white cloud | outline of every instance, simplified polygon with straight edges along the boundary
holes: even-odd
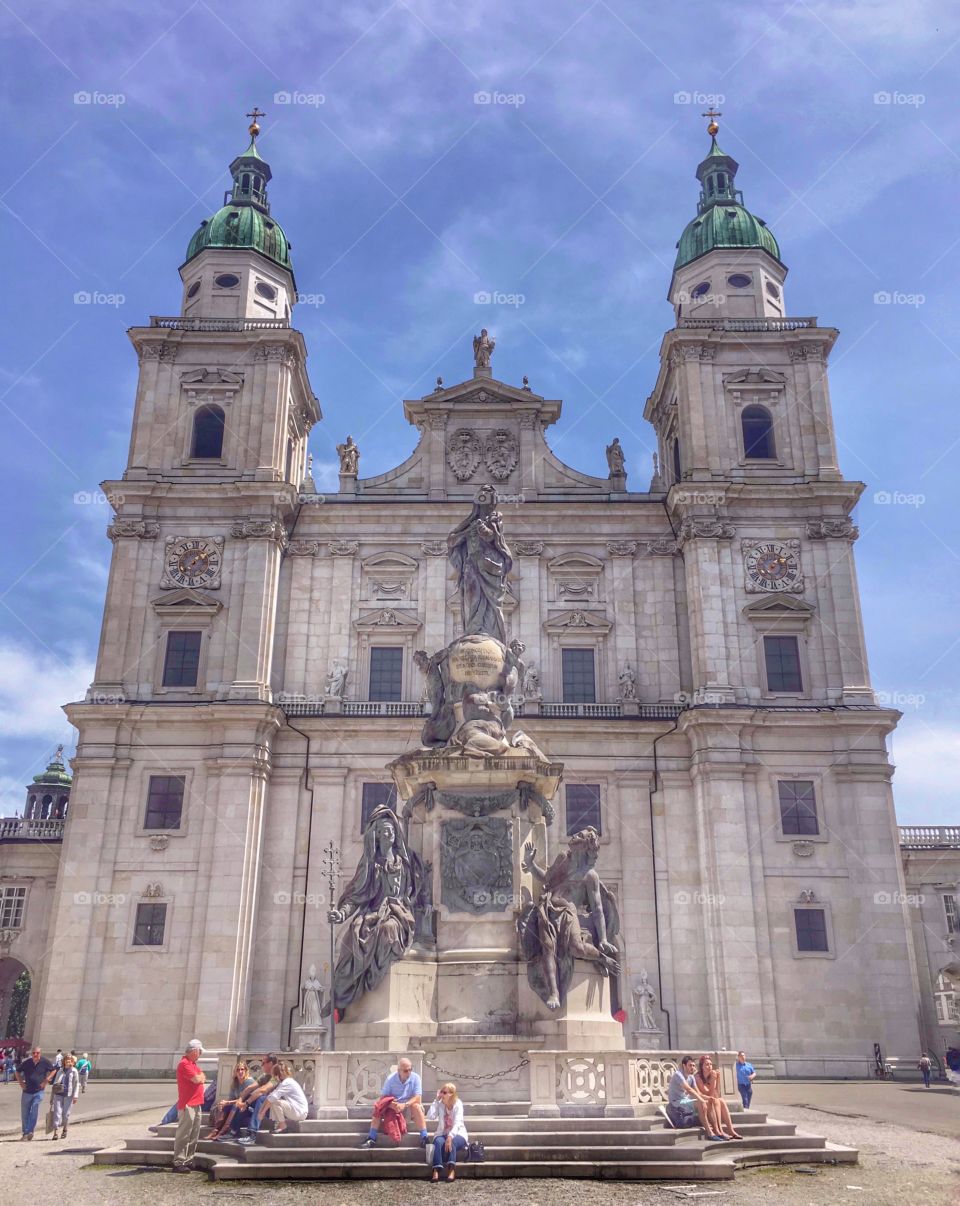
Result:
[[[59,655],[51,651],[31,649],[8,639],[0,639],[0,733],[5,739],[42,737],[55,744],[73,732],[61,710],[61,704],[82,698],[94,675],[94,663],[75,649]]]
[[[914,713],[906,713],[891,741],[891,757],[896,766],[894,789],[898,821],[902,824],[957,824],[960,819],[957,785],[960,781],[960,720],[951,723],[947,718],[928,723]]]

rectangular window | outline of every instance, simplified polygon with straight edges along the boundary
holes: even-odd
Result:
[[[561,650],[562,660],[562,675],[563,703],[596,703],[594,649],[566,648]]]
[[[947,926],[947,930],[948,934],[957,934],[960,930],[960,914],[958,910],[956,896],[953,894],[945,894],[943,897]]]
[[[198,677],[201,642],[201,632],[172,631],[168,632],[163,674],[163,687],[196,686]]]
[[[141,903],[137,905],[133,942],[133,946],[163,946],[164,940],[167,907],[166,903]]]
[[[763,641],[768,692],[790,692],[797,693],[802,691],[802,682],[799,653],[798,637],[793,636],[764,636]]]
[[[372,812],[378,807],[385,805],[396,811],[396,789],[394,784],[390,783],[368,782],[362,784],[361,818],[361,831],[365,830]]]
[[[778,786],[782,834],[791,836],[819,834],[814,784],[810,781],[779,781]]]
[[[568,837],[590,826],[601,834],[600,786],[596,784],[568,784],[565,789],[566,809],[566,829]]]
[[[185,778],[181,776],[150,776],[144,825],[145,829],[180,829],[185,785]]]
[[[23,914],[26,892],[26,886],[7,887],[0,889],[0,929],[18,929],[22,927]]]
[[[797,946],[798,952],[829,952],[826,924],[826,918],[824,909],[808,908],[794,910]]]
[[[369,700],[374,701],[400,701],[402,697],[402,671],[403,649],[398,647],[371,647],[370,655]]]

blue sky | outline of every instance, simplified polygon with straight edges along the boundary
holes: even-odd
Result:
[[[320,299],[297,310],[325,420],[310,438],[321,489],[348,429],[361,445],[364,476],[391,468],[416,442],[398,401],[470,375],[470,336],[484,324],[497,336],[496,375],[566,402],[550,441],[563,459],[586,472],[605,473],[604,444],[619,433],[634,487],[646,486],[653,440],[641,410],[656,377],[658,344],[673,315],[665,299],[677,237],[696,209],[695,166],[708,146],[700,113],[713,99],[723,112],[721,146],[738,159],[746,205],[770,223],[789,267],[788,310],[841,328],[830,377],[843,472],[869,485],[859,508],[858,568],[874,685],[905,712],[893,744],[898,814],[902,823],[956,823],[960,756],[957,600],[957,293],[960,241],[956,212],[960,125],[955,99],[960,27],[954,6],[923,2],[680,4],[522,0],[489,3],[170,0],[166,5],[7,0],[0,6],[6,148],[2,189],[7,293],[0,359],[0,488],[7,517],[0,595],[0,801],[5,812],[21,805],[23,785],[73,733],[58,707],[90,682],[110,550],[97,483],[123,471],[137,366],[125,329],[179,309],[178,267],[194,228],[220,205],[230,159],[245,147],[246,110],[265,108],[261,149],[273,167],[272,210],[290,237],[299,290]],[[523,295],[522,304],[477,306],[479,291]],[[76,292],[97,294],[96,304],[76,304]]]

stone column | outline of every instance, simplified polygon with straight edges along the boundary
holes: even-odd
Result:
[[[721,564],[722,549],[721,541],[730,541],[736,532],[734,526],[723,521],[700,518],[691,518],[683,520],[680,536],[683,545],[693,673],[693,689],[707,694],[707,702],[720,703],[734,702],[729,646],[726,632],[725,601],[730,592]]]
[[[232,528],[232,538],[247,540],[243,569],[244,583],[240,615],[230,618],[238,633],[235,674],[228,693],[229,698],[269,700],[280,555],[286,536],[282,523],[276,519],[251,519],[236,521]]]

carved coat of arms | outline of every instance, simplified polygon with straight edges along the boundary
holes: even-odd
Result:
[[[477,433],[469,429],[459,429],[452,434],[448,445],[447,462],[458,481],[467,481],[478,468],[482,454],[482,445]]]
[[[512,902],[513,879],[510,822],[500,818],[485,817],[463,820],[448,820],[441,824],[441,867],[442,901],[450,909],[477,914],[504,911]]]
[[[485,463],[492,477],[499,482],[507,479],[516,466],[519,458],[519,447],[517,439],[509,430],[500,429],[491,432],[486,441],[484,451]]]

